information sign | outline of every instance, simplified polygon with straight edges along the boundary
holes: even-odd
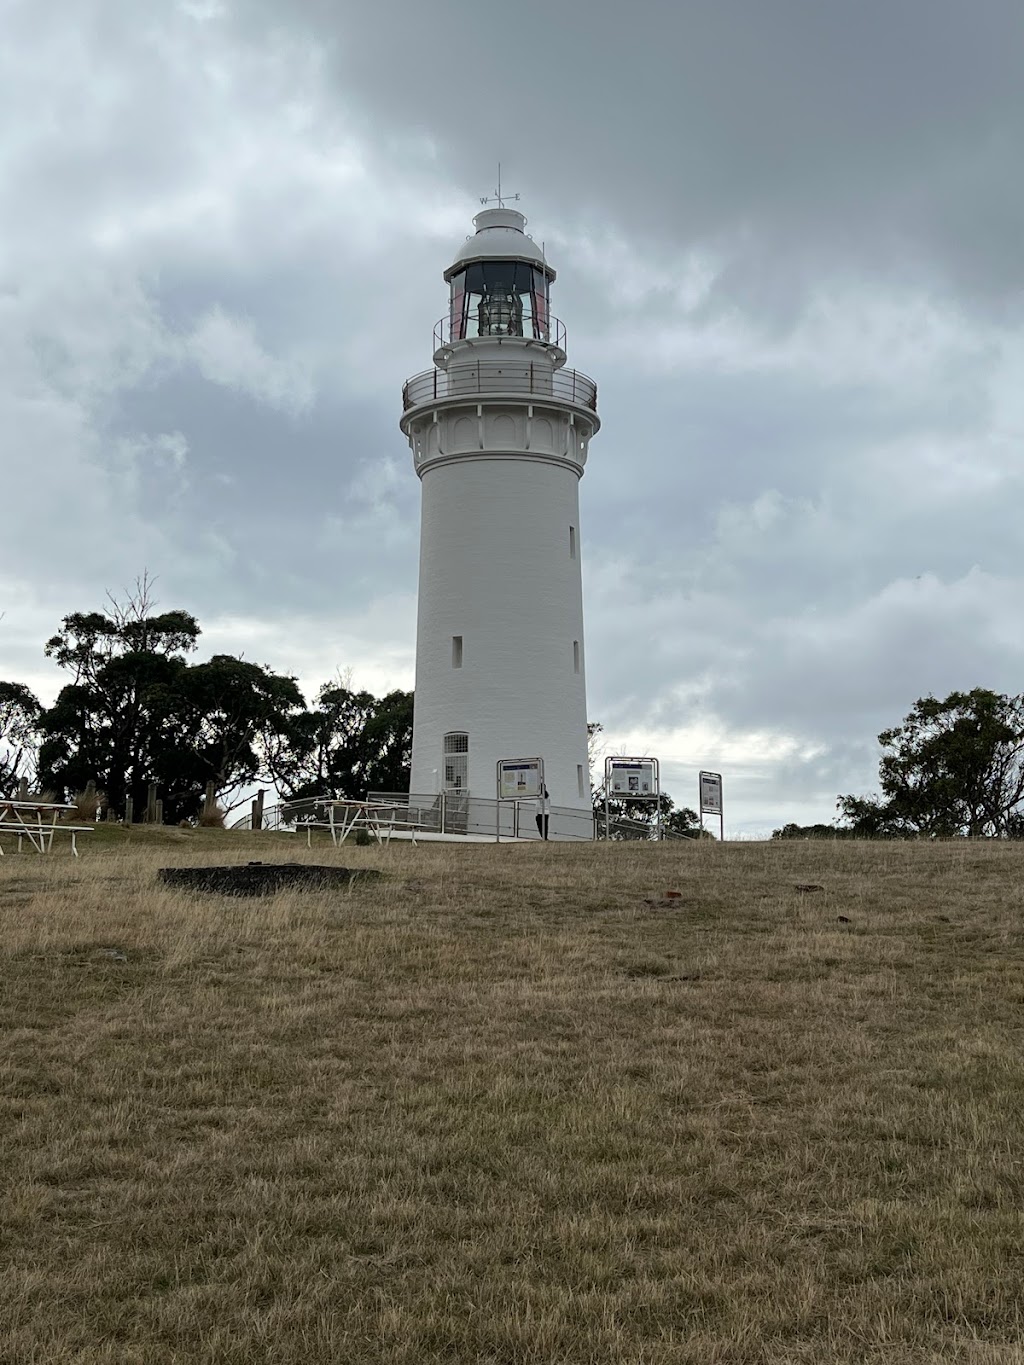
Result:
[[[657,771],[657,759],[622,759],[610,758],[608,762],[608,785],[610,793],[613,797],[623,799],[657,800],[659,795],[659,785]]]
[[[720,829],[719,838],[724,841],[724,822],[722,784],[722,777],[720,773],[701,771],[699,775],[699,805],[702,829],[704,813],[709,813],[718,816]]]
[[[660,839],[662,835],[659,762],[657,758],[643,757],[608,757],[605,761],[604,801],[605,809],[605,838],[610,837],[609,801],[656,801],[656,837]]]
[[[537,798],[542,795],[544,783],[543,758],[537,758],[502,760],[498,762],[498,796],[501,800]]]
[[[722,779],[721,774],[703,771],[699,773],[700,787],[700,807],[701,813],[711,813],[721,815],[723,810],[722,793]]]

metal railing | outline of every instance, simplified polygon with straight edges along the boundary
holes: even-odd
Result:
[[[475,320],[470,318],[463,333],[453,330],[450,314],[442,317],[434,327],[434,350],[465,340],[483,336],[500,338],[505,335],[516,338],[540,341],[565,351],[566,329],[561,320],[550,316],[543,320],[528,313],[520,319],[522,330],[503,333],[491,332],[481,333]]]
[[[412,376],[403,387],[403,410],[432,402],[469,395],[488,394],[533,396],[567,402],[596,411],[597,403],[597,386],[594,380],[575,370],[553,370],[551,366],[489,360],[452,365],[446,370],[435,369]]]
[[[537,840],[542,837],[536,823],[537,800],[499,801],[495,798],[476,797],[455,790],[432,794],[388,793],[369,792],[368,801],[392,806],[394,826],[426,833],[481,836],[489,838]],[[593,812],[587,809],[552,806],[549,815],[549,835],[558,840],[592,841],[595,836]]]
[[[377,807],[373,817],[379,826],[391,825],[394,830],[440,835],[468,835],[509,840],[538,840],[541,836],[536,824],[537,800],[498,801],[453,791],[431,794],[369,792],[367,799]],[[328,795],[283,803],[265,809],[261,828],[273,831],[304,832],[309,826],[323,828],[330,824],[330,808],[335,798]],[[549,833],[554,839],[586,842],[606,839],[603,811],[550,806]],[[613,816],[607,834],[612,840],[651,841],[657,837],[654,825]],[[670,840],[693,840],[696,836],[663,829],[662,838]],[[251,829],[251,812],[232,823],[232,829]]]
[[[603,811],[598,811],[595,818],[595,838],[599,840],[653,842],[659,839],[659,830],[656,824],[644,821],[631,820],[625,817],[610,817],[606,833]],[[661,841],[696,841],[699,835],[670,829],[662,825],[660,835]]]
[[[272,831],[293,831],[309,824],[324,823],[327,819],[327,808],[333,798],[328,796],[304,798],[282,803],[267,808],[263,811],[261,829]],[[252,814],[251,810],[230,824],[232,829],[252,829]]]

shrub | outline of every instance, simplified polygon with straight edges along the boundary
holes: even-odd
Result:
[[[225,828],[225,822],[226,812],[217,803],[200,811],[197,821],[198,826],[202,828],[216,828],[221,829]]]

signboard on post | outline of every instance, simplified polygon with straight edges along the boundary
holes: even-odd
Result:
[[[544,782],[543,773],[543,759],[538,757],[528,759],[500,760],[498,764],[498,800],[537,798],[542,794]]]
[[[499,760],[497,764],[496,841],[500,843],[501,801],[514,800],[543,800],[545,796],[544,773],[544,762],[540,756],[522,759]],[[516,825],[518,833],[518,815],[516,815]]]
[[[605,761],[605,838],[609,838],[610,826],[609,800],[627,800],[653,801],[657,803],[657,838],[661,838],[660,772],[658,759],[649,757],[608,757]]]
[[[724,823],[722,785],[722,777],[720,773],[701,771],[699,775],[699,805],[702,828],[704,813],[717,814],[720,822],[720,839],[724,840]]]
[[[657,759],[648,758],[636,759],[610,758],[606,760],[609,793],[614,797],[644,800],[657,800],[660,793]]]

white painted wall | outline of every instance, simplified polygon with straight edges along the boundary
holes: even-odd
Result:
[[[555,460],[510,452],[467,455],[422,470],[422,508],[414,736],[411,791],[428,794],[443,784],[443,735],[461,729],[470,735],[469,789],[474,795],[494,797],[497,759],[541,754],[552,804],[590,808],[577,470]],[[463,636],[462,668],[452,667],[452,636]],[[580,672],[574,672],[573,641],[580,642]],[[570,555],[570,525],[576,527],[576,557]],[[583,769],[585,795],[579,796],[578,767]]]

